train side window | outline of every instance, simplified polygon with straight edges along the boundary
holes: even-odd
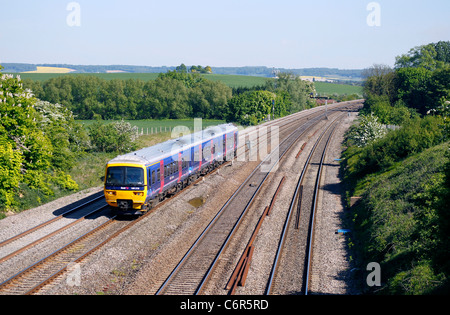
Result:
[[[158,183],[160,180],[160,169],[157,169],[156,174],[157,172],[156,179]]]
[[[156,182],[156,172],[154,169],[152,172],[151,184],[154,185]]]

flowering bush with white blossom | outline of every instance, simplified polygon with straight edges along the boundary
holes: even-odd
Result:
[[[39,114],[35,107],[37,101],[30,90],[24,89],[20,77],[2,73],[0,77],[0,210],[11,209],[15,203],[15,195],[21,195],[19,189],[21,183],[32,189],[41,191],[46,195],[53,195],[53,185],[72,190],[78,189],[78,185],[58,167],[53,164],[60,153],[58,144],[54,140],[61,137],[61,133],[57,134],[53,138],[48,129],[41,124],[43,115]]]
[[[378,122],[378,118],[371,113],[370,115],[361,115],[360,121],[359,125],[353,128],[349,135],[349,139],[353,141],[358,147],[363,147],[372,142],[376,140],[384,137],[387,133],[386,127]]]

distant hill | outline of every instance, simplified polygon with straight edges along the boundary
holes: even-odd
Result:
[[[297,75],[314,77],[314,76],[327,78],[336,80],[355,81],[360,81],[362,76],[362,69],[349,70],[332,68],[311,68],[297,69],[275,68],[270,68],[263,66],[250,66],[246,67],[212,67],[212,72],[215,74],[238,75],[265,77],[274,77],[274,73],[278,72],[291,72]],[[39,67],[46,67],[48,73],[49,67],[60,68],[67,68],[73,70],[72,73],[112,73],[116,72],[123,73],[160,73],[175,70],[176,66],[166,66],[158,67],[142,66],[120,65],[79,65],[57,64],[37,64],[15,63],[5,63],[1,65],[5,68],[1,71],[8,73],[19,73],[24,72],[37,71]]]

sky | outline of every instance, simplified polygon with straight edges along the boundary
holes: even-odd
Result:
[[[450,0],[444,0],[270,0],[108,0],[0,0],[0,62],[94,65],[112,65],[175,66],[182,64],[223,67],[262,66],[281,68],[301,68],[324,67],[347,69],[361,69],[377,64],[394,65],[396,56],[406,53],[413,47],[434,42],[450,40]]]

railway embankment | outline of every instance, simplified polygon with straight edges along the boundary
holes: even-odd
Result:
[[[449,240],[448,236],[449,220],[448,210],[449,190],[449,142],[433,146],[418,153],[410,153],[407,158],[394,162],[388,167],[381,167],[373,173],[362,166],[362,160],[366,158],[365,154],[377,155],[378,161],[386,157],[379,152],[382,146],[384,154],[394,150],[396,135],[402,133],[404,141],[400,147],[404,149],[408,148],[405,135],[410,127],[404,127],[403,131],[396,131],[379,141],[363,149],[356,149],[350,145],[344,153],[345,158],[340,167],[345,178],[346,190],[349,204],[351,196],[358,196],[358,202],[347,211],[347,225],[352,232],[347,243],[352,252],[352,258],[358,267],[356,273],[362,273],[356,277],[361,281],[360,286],[363,292],[369,294],[441,294],[448,293],[448,273],[449,267],[448,256]],[[379,273],[366,278],[370,271],[366,271],[374,262]],[[417,133],[425,134],[425,130],[418,128]]]

